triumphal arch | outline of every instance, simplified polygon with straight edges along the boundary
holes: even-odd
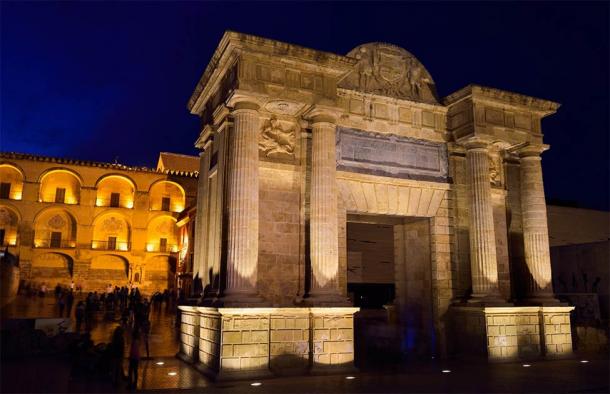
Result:
[[[386,43],[361,44],[344,56],[229,31],[223,37],[187,105],[191,113],[201,118],[201,132],[195,144],[201,151],[195,236],[195,278],[202,281],[205,290],[198,306],[182,306],[181,355],[219,378],[265,375],[269,373],[327,371],[351,368],[355,357],[354,316],[360,313],[348,288],[349,272],[360,269],[379,276],[385,268],[372,266],[350,248],[349,225],[379,224],[369,228],[370,236],[391,246],[389,271],[395,295],[386,308],[400,337],[403,351],[443,357],[474,353],[492,360],[563,356],[572,352],[569,313],[572,308],[559,303],[553,296],[541,155],[549,147],[542,142],[541,120],[559,108],[554,102],[472,84],[442,99],[437,95],[433,78],[422,64],[405,49]]]

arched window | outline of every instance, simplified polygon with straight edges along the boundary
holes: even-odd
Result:
[[[134,208],[134,195],[136,188],[135,183],[127,177],[120,175],[109,175],[100,179],[97,184],[96,206],[101,207]]]
[[[163,180],[155,183],[151,186],[149,193],[150,205],[150,210],[157,211],[157,210],[175,212],[180,212],[184,210],[185,206],[185,193],[183,188],[178,183]]]
[[[106,212],[99,216],[94,220],[93,235],[91,248],[97,250],[111,250],[126,251],[131,249],[130,238],[131,232],[131,228],[129,223],[125,217],[117,211],[113,212]]]
[[[73,204],[78,204],[80,200],[80,194],[81,182],[78,176],[72,171],[64,169],[54,169],[45,173],[40,179],[40,190],[39,197],[40,201],[45,202]]]
[[[147,239],[146,250],[149,252],[159,252],[166,253],[178,251],[176,231],[176,219],[168,215],[161,215],[151,220],[147,227]]]
[[[22,171],[15,166],[7,163],[0,164],[0,199],[4,199],[21,200],[23,191],[24,177]]]
[[[4,247],[7,246],[16,246],[18,241],[19,216],[16,210],[7,206],[0,206],[0,246]]]
[[[76,248],[76,243],[77,224],[75,219],[67,210],[56,208],[42,210],[36,217],[34,221],[34,246],[37,248]]]

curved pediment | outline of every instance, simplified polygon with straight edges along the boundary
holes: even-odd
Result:
[[[339,87],[345,89],[415,101],[438,104],[438,100],[433,79],[423,65],[410,53],[404,49],[390,44],[382,43],[369,43],[358,46],[348,53],[347,57],[358,59],[354,69],[340,82]]]

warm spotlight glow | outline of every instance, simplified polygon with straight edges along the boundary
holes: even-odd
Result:
[[[173,245],[171,251],[174,253],[178,252],[178,247],[177,245]]]
[[[531,367],[531,365],[529,364],[523,364],[522,366],[526,368]]]
[[[126,251],[128,250],[128,246],[127,243],[123,243],[119,245],[118,249],[122,251]]]
[[[164,365],[164,362],[162,361],[158,361],[160,362],[156,362],[156,366],[157,365],[161,366]]]
[[[263,384],[260,382],[254,382],[249,385],[253,386],[260,386]]]
[[[154,249],[154,245],[152,243],[148,243],[146,246],[147,253],[148,252],[152,252]]]
[[[584,364],[590,362],[587,360],[582,360],[579,362]]]
[[[440,372],[444,373],[451,373],[451,370],[445,369]]]
[[[133,208],[134,204],[132,200],[128,200],[127,202],[126,200],[125,207],[130,209]]]
[[[346,376],[345,379],[348,380],[352,380],[357,378],[354,376]]]
[[[103,200],[101,198],[97,198],[96,201],[96,206],[100,207],[101,206],[103,205]]]
[[[169,372],[168,375],[171,376],[176,376],[177,374],[177,372]]]
[[[8,240],[8,244],[11,246],[16,246],[17,243],[16,238],[12,238]]]
[[[17,200],[21,200],[22,198],[22,192],[20,191],[18,191],[13,193],[13,199]]]

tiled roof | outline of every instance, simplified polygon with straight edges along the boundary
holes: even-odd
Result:
[[[199,170],[200,161],[199,157],[180,154],[168,152],[160,152],[157,169],[166,170],[180,171],[191,172],[198,172]]]
[[[167,166],[163,169],[124,165],[119,163],[112,163],[81,160],[65,158],[61,158],[30,154],[13,152],[0,152],[0,159],[11,160],[27,160],[54,163],[68,165],[95,167],[119,170],[166,174],[170,175],[190,177],[198,177],[198,171],[190,171],[167,168]]]

